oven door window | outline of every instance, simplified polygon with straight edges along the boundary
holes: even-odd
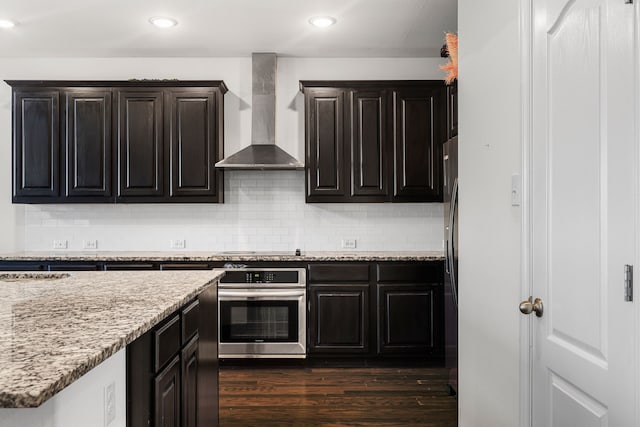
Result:
[[[266,342],[298,342],[298,300],[292,301],[220,301],[220,342],[255,342],[259,343]]]

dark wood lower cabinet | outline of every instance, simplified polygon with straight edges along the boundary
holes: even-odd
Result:
[[[424,354],[442,354],[444,334],[442,298],[442,287],[417,284],[377,284],[378,335],[378,352],[382,354],[396,353],[401,354],[419,353]]]
[[[181,419],[180,414],[182,400],[180,390],[181,381],[180,374],[180,359],[177,355],[170,363],[155,379],[154,401],[155,405],[155,413],[153,426],[158,427],[180,427],[180,423]]]
[[[443,263],[439,261],[426,262],[357,262],[309,263],[309,285],[308,352],[310,357],[336,356],[378,358],[401,356],[415,356],[435,364],[442,363],[444,352]]]
[[[197,355],[198,347],[198,338],[196,335],[182,351],[181,358],[181,364],[182,386],[181,394],[182,402],[182,427],[197,427],[198,379],[198,359]]]
[[[217,342],[217,288],[211,286],[199,295],[197,299],[185,304],[182,308],[133,342],[127,348],[127,427],[147,426],[162,427],[188,427],[207,426],[216,427],[218,423],[218,396],[217,383],[218,371]]]
[[[152,262],[146,263],[132,263],[106,263],[103,268],[107,271],[136,271],[153,270],[157,270],[156,266]]]
[[[0,262],[0,271],[42,271],[47,269],[47,266],[42,263],[36,262],[35,263],[29,262],[24,262],[6,261],[4,262]]]
[[[58,264],[51,264],[47,266],[48,271],[95,271],[102,270],[101,264],[89,263],[60,263]]]
[[[310,334],[309,353],[329,353],[360,354],[369,352],[369,284],[348,284],[342,285],[338,284],[324,285],[309,285],[310,310],[309,329]]]

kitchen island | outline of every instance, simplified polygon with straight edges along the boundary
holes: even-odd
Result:
[[[193,305],[203,295],[212,294],[215,301],[216,284],[222,273],[209,271],[146,271],[142,272],[96,271],[97,272],[0,273],[0,408],[0,426],[38,426],[93,425],[124,426],[126,422],[125,398],[127,385],[126,348],[172,315],[180,317],[180,310],[187,304]],[[200,351],[215,351],[215,346],[200,343]],[[95,381],[81,383],[85,376],[94,375]],[[203,355],[210,360],[216,360],[217,354]],[[74,418],[74,413],[83,414],[90,418]],[[80,384],[81,390],[72,390]]]

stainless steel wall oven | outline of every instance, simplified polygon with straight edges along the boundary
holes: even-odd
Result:
[[[219,285],[218,295],[219,353],[219,358],[306,358],[306,273],[304,268],[228,268]]]

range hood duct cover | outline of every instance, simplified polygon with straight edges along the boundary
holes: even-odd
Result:
[[[275,53],[252,53],[252,141],[251,145],[228,157],[218,162],[214,166],[228,170],[297,170],[305,168],[303,164],[280,148],[275,143],[276,66],[277,60]]]

